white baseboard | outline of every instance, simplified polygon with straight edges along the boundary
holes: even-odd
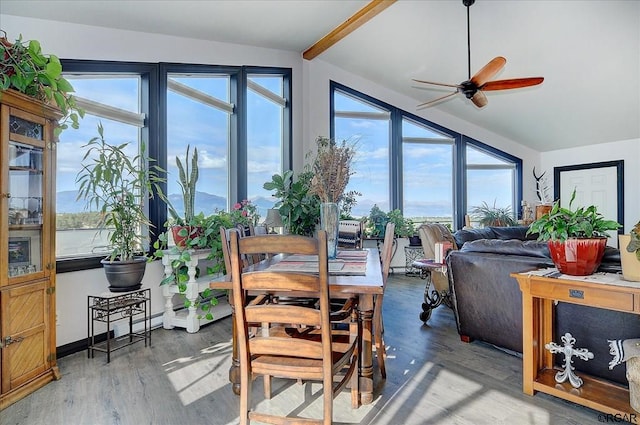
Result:
[[[125,335],[129,334],[129,325],[127,320],[122,320],[116,323],[113,328],[115,338]],[[151,330],[162,326],[162,313],[159,313],[151,317]],[[144,320],[138,319],[133,322],[133,333],[144,332]]]

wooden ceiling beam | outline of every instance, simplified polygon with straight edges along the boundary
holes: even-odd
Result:
[[[303,54],[303,58],[307,60],[312,60],[338,42],[382,11],[392,5],[397,0],[373,0],[329,33],[306,50]]]

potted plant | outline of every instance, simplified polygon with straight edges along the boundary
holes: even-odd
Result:
[[[316,140],[316,149],[315,156],[311,165],[312,176],[309,193],[316,196],[320,199],[320,229],[327,231],[327,239],[329,248],[328,255],[330,259],[336,258],[338,245],[339,231],[339,221],[340,215],[339,204],[343,199],[350,177],[354,173],[351,168],[356,153],[355,148],[344,140],[340,143],[328,138],[320,136]]]
[[[628,235],[619,234],[619,241],[622,269],[622,273],[625,280],[636,281],[640,281],[640,220],[631,230]]]
[[[79,128],[79,118],[84,117],[84,111],[77,107],[75,99],[70,93],[75,92],[72,86],[62,75],[62,66],[57,56],[43,54],[40,43],[36,40],[23,41],[21,36],[12,43],[7,40],[5,31],[0,31],[0,91],[12,89],[47,103],[55,104],[61,110],[63,117],[54,131],[56,136],[70,125],[74,128]]]
[[[415,226],[412,220],[404,217],[402,213],[398,208],[387,213],[387,223],[390,222],[394,223],[395,225],[394,233],[396,237],[401,238],[410,238],[415,235]]]
[[[386,225],[389,220],[387,214],[380,209],[375,203],[370,211],[369,215],[366,222],[365,229],[365,233],[367,237],[374,238],[384,238],[385,229]]]
[[[283,219],[288,233],[306,236],[309,236],[313,234],[320,219],[320,199],[316,196],[310,193],[310,183],[313,176],[311,172],[307,168],[297,176],[297,178],[294,182],[294,173],[290,170],[285,171],[282,175],[277,174],[273,175],[271,181],[264,183],[263,188],[267,190],[275,190],[274,196],[280,200],[273,207],[278,209]]]
[[[590,275],[597,269],[602,259],[608,236],[606,232],[610,230],[617,230],[621,225],[614,220],[607,220],[598,212],[596,207],[592,205],[586,208],[581,207],[572,212],[571,208],[577,192],[574,189],[569,204],[569,208],[562,208],[557,200],[553,205],[550,212],[544,215],[532,223],[526,234],[538,234],[538,241],[547,241],[551,255],[552,260],[560,272],[571,275]]]
[[[181,189],[184,209],[184,216],[181,216],[167,198],[168,211],[171,217],[168,225],[172,232],[174,242],[177,246],[191,248],[200,245],[205,246],[197,239],[201,232],[201,217],[196,218],[194,213],[195,203],[196,184],[199,178],[198,157],[198,151],[195,147],[190,158],[190,146],[187,147],[184,164],[181,160],[180,157],[176,156],[176,165],[178,169],[178,183]]]
[[[481,225],[485,227],[492,226],[502,227],[515,225],[516,221],[510,207],[496,207],[495,200],[493,206],[489,206],[486,202],[482,202],[482,205],[478,206],[472,208],[471,213],[475,220]]]
[[[112,292],[130,291],[139,288],[144,275],[147,259],[144,254],[146,238],[142,232],[143,228],[153,226],[147,217],[145,206],[146,202],[155,193],[162,193],[159,186],[164,180],[159,174],[162,170],[155,165],[149,166],[144,154],[146,145],[141,146],[141,153],[132,156],[126,152],[127,143],[117,145],[108,143],[105,139],[102,124],[97,125],[98,136],[93,138],[83,147],[86,151],[82,160],[81,168],[76,177],[76,182],[79,186],[77,199],[84,199],[88,208],[96,207],[101,215],[100,229],[107,229],[111,252],[109,256],[102,261]]]

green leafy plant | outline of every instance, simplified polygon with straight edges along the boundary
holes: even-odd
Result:
[[[630,232],[630,241],[626,248],[629,253],[635,253],[636,258],[640,261],[640,221],[635,225]]]
[[[412,220],[404,217],[402,213],[398,208],[387,213],[388,222],[394,223],[395,227],[394,234],[398,237],[412,237],[415,233],[415,226]]]
[[[72,86],[62,75],[62,66],[57,56],[43,54],[40,43],[36,40],[23,41],[21,36],[11,44],[7,39],[3,30],[0,39],[0,92],[9,89],[13,89],[28,96],[33,97],[44,102],[55,103],[64,115],[54,130],[56,137],[63,130],[69,127],[79,128],[79,118],[84,117],[84,111],[77,106],[75,98],[71,93],[75,91]]]
[[[193,225],[196,185],[199,177],[198,156],[197,148],[194,148],[193,153],[190,159],[190,144],[187,147],[184,164],[181,160],[180,157],[176,156],[176,165],[178,169],[178,180],[182,193],[184,209],[184,216],[181,217],[171,203],[167,201],[168,210],[173,224],[184,226],[188,226]]]
[[[410,237],[415,235],[416,230],[414,221],[404,217],[400,209],[396,209],[387,213],[383,212],[376,204],[374,204],[366,221],[364,232],[366,236],[370,237],[379,238],[384,237],[386,223],[393,222],[395,225],[394,235],[397,237]]]
[[[223,211],[219,211],[208,216],[201,212],[193,216],[191,223],[200,230],[196,233],[186,238],[183,246],[173,245],[169,247],[169,236],[168,232],[161,233],[153,244],[152,259],[161,259],[167,255],[171,260],[171,272],[161,281],[160,285],[174,284],[178,286],[179,293],[183,295],[185,309],[192,306],[204,312],[204,317],[210,320],[214,318],[210,308],[218,304],[217,298],[210,296],[211,292],[208,288],[198,295],[194,303],[185,297],[189,278],[187,264],[192,261],[192,256],[195,250],[209,250],[206,260],[211,260],[211,265],[207,265],[204,274],[211,275],[225,272],[223,259],[222,244],[219,231],[220,226],[228,228],[235,226],[239,214]],[[202,270],[197,266],[196,271],[196,278],[202,275]]]
[[[110,260],[130,261],[144,250],[144,242],[146,238],[142,234],[142,228],[153,226],[146,215],[145,202],[156,193],[162,193],[159,184],[165,181],[161,176],[164,171],[156,165],[148,166],[144,142],[141,147],[141,153],[132,157],[124,152],[129,143],[125,143],[117,145],[108,143],[105,139],[102,124],[97,125],[98,136],[94,137],[82,148],[86,150],[82,160],[81,168],[76,177],[76,182],[79,186],[77,200],[84,199],[88,208],[95,207],[101,214],[100,228],[108,228],[108,239],[112,250]],[[149,163],[154,161],[149,157]]]
[[[598,212],[596,207],[592,205],[586,208],[581,207],[572,212],[571,208],[577,192],[574,188],[568,208],[564,208],[560,207],[559,201],[555,201],[550,212],[544,215],[530,225],[527,234],[538,234],[538,241],[565,241],[570,238],[591,238],[608,237],[606,231],[611,230],[617,230],[621,225],[614,220],[605,220],[601,213]]]
[[[364,232],[366,236],[371,237],[381,237],[384,235],[385,227],[388,221],[388,217],[386,213],[381,210],[375,203],[370,211],[369,215],[366,221],[365,226]]]
[[[478,221],[480,225],[487,227],[488,226],[498,226],[502,227],[507,226],[512,226],[517,224],[510,206],[504,207],[496,207],[495,200],[493,206],[489,206],[485,201],[479,206],[473,207],[471,211],[472,216]]]
[[[362,193],[354,190],[343,193],[342,201],[340,203],[340,219],[345,220],[354,220],[355,218],[351,215],[352,209],[357,203],[357,197],[362,195]]]
[[[271,181],[264,183],[263,188],[271,191],[275,191],[274,196],[280,200],[273,206],[279,210],[285,225],[290,234],[294,234],[310,236],[314,232],[316,227],[320,220],[320,199],[316,196],[310,193],[310,185],[313,175],[311,171],[306,170],[299,174],[294,182],[293,171],[287,170],[282,175],[274,174]]]

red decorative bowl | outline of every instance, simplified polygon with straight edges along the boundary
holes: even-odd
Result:
[[[599,238],[587,239],[571,238],[563,242],[559,241],[548,241],[548,245],[552,260],[560,272],[564,274],[579,276],[584,276],[593,274],[601,263],[608,238]]]

